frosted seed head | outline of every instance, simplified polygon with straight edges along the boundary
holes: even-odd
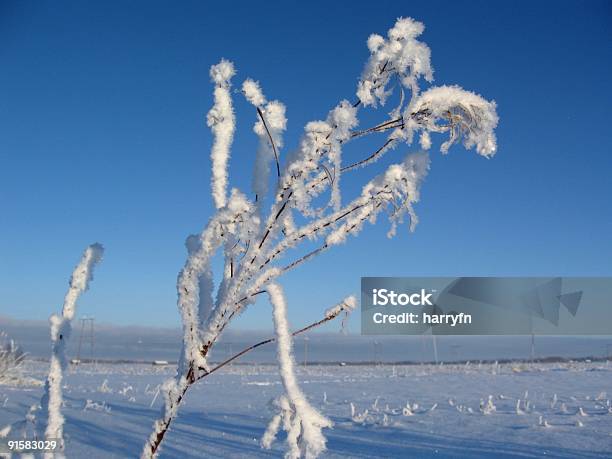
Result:
[[[210,71],[210,75],[212,82],[219,86],[225,87],[229,86],[230,80],[235,74],[235,71],[233,63],[227,60],[223,59],[217,64],[211,66]]]

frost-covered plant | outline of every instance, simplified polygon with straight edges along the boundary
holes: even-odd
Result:
[[[429,158],[424,150],[392,164],[383,173],[364,184],[361,193],[349,202],[343,202],[340,184],[346,174],[379,160],[388,152],[402,145],[411,146],[416,134],[422,150],[431,149],[431,133],[449,134],[440,149],[444,154],[457,142],[485,157],[491,157],[496,151],[495,129],[498,120],[494,103],[456,86],[440,86],[421,91],[421,81],[433,82],[429,47],[418,39],[424,29],[423,24],[410,18],[400,18],[385,36],[373,35],[367,40],[370,54],[357,86],[355,102],[342,100],[329,111],[325,119],[307,123],[297,149],[290,155],[281,155],[286,124],[285,107],[281,102],[268,100],[258,82],[247,78],[241,86],[244,97],[255,109],[254,131],[260,140],[255,159],[251,199],[235,187],[228,192],[228,164],[235,127],[231,80],[236,74],[233,63],[223,60],[211,68],[210,74],[214,87],[214,104],[206,119],[213,133],[211,194],[216,209],[202,233],[187,239],[188,258],[177,281],[178,307],[183,321],[183,347],[176,375],[162,386],[165,404],[142,451],[142,458],[152,458],[157,452],[189,387],[235,358],[262,344],[277,340],[281,375],[286,393],[278,399],[279,414],[274,418],[262,442],[268,447],[281,424],[288,433],[289,457],[304,455],[315,457],[326,447],[322,430],[331,423],[309,405],[299,388],[293,372],[291,345],[284,305],[277,282],[282,275],[361,231],[366,222],[374,223],[379,215],[386,212],[391,224],[388,237],[395,235],[398,224],[407,218],[412,231],[418,221],[413,206],[419,199],[419,189],[429,169]],[[253,345],[215,368],[208,365],[211,351],[230,322],[254,302],[257,296],[267,292],[273,304],[276,337]],[[375,134],[384,134],[382,145],[371,154],[350,163],[343,161],[342,150],[347,143]],[[376,126],[357,130],[361,108],[384,106],[394,92],[400,103]],[[225,263],[219,284],[215,289],[211,260],[220,252]],[[355,304],[341,303],[341,307],[328,311],[322,320],[292,335],[323,323],[352,308]],[[307,246],[321,241],[312,251]],[[283,263],[281,258],[294,256]]]
[[[18,384],[23,380],[22,371],[22,365],[27,354],[16,344],[14,340],[10,339],[5,332],[0,332],[0,384]]]
[[[278,351],[277,355],[280,368],[280,373],[286,395],[281,397],[278,406],[281,412],[274,416],[267,429],[262,440],[263,448],[269,448],[279,428],[282,419],[284,429],[287,433],[287,441],[288,447],[287,458],[316,457],[325,449],[326,442],[322,432],[322,428],[331,427],[331,421],[322,415],[310,405],[298,384],[295,375],[294,368],[295,364],[292,353],[292,339],[287,318],[287,306],[282,289],[277,283],[270,283],[267,288],[268,293],[273,309],[273,315]],[[344,304],[355,302],[350,298]],[[333,309],[329,311],[333,313]]]
[[[13,430],[20,430],[25,438],[32,438],[32,434],[26,437],[26,430],[29,425],[37,438],[54,439],[63,445],[63,434],[64,418],[61,412],[63,402],[62,391],[62,384],[63,374],[67,366],[65,351],[71,332],[71,323],[76,313],[78,299],[83,292],[87,290],[92,279],[95,266],[101,261],[104,250],[101,244],[96,243],[87,247],[72,274],[69,284],[69,288],[65,296],[61,314],[53,314],[50,318],[50,326],[52,346],[52,352],[49,371],[40,405],[32,405],[24,420],[2,428],[3,437],[7,437]],[[36,413],[40,409],[43,418],[47,421],[46,428],[42,432],[42,426],[37,422]],[[45,453],[45,458],[54,458],[63,457],[61,452]]]
[[[98,243],[88,246],[85,250],[79,263],[73,271],[63,305],[61,315],[54,314],[50,317],[52,348],[49,373],[45,386],[45,391],[41,400],[42,411],[47,415],[47,426],[45,432],[45,438],[51,438],[63,442],[63,432],[64,418],[60,411],[63,402],[62,391],[62,382],[63,374],[67,366],[65,351],[71,332],[71,323],[76,313],[77,301],[81,294],[88,289],[89,283],[93,278],[93,272],[95,265],[102,259],[104,248]]]

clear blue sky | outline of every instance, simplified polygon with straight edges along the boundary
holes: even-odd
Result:
[[[430,46],[437,84],[457,84],[497,101],[500,118],[498,155],[489,161],[455,146],[447,157],[436,154],[417,209],[421,221],[413,235],[403,227],[395,239],[386,239],[387,224],[366,228],[361,237],[322,256],[285,278],[292,320],[297,325],[319,317],[322,310],[350,292],[358,293],[360,275],[612,275],[612,154],[611,143],[612,5],[608,2],[416,2],[378,1],[361,6],[353,2],[299,2],[87,2],[75,1],[0,1],[0,315],[43,320],[60,307],[70,273],[86,244],[99,240],[108,250],[91,289],[81,300],[81,311],[107,323],[177,326],[175,282],[185,258],[184,238],[201,229],[211,214],[208,153],[212,138],[203,121],[212,100],[207,68],[223,56],[236,62],[238,83],[248,76],[261,81],[268,96],[286,102],[289,121],[286,145],[295,146],[305,121],[322,118],[340,98],[353,98],[357,78],[367,57],[366,39],[371,32],[384,34],[398,16],[411,16],[426,23],[423,39]],[[241,101],[237,102],[238,129],[231,170],[235,184],[248,191],[256,141],[252,133],[253,111]],[[269,307],[260,302],[240,319],[239,327],[258,328],[269,325]],[[376,143],[363,142],[345,154],[355,159],[367,155]],[[347,190],[347,199],[367,177],[362,174]],[[403,158],[405,148],[392,154]]]

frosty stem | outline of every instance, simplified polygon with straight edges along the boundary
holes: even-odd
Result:
[[[202,373],[196,377],[194,369],[190,369],[187,373],[185,384],[180,390],[176,397],[176,405],[180,404],[190,387],[197,382],[213,373],[249,352],[261,346],[272,343],[276,341],[275,337],[270,338],[259,342],[248,347],[231,357],[220,363],[211,369]],[[157,421],[157,431],[153,433],[145,446],[145,450],[141,457],[154,457],[166,434],[175,416],[171,415],[165,416],[161,419]],[[292,337],[306,332],[324,324],[336,318],[343,312],[348,311],[348,308],[342,307],[338,307],[331,312],[326,314],[324,318],[310,324],[292,333]]]
[[[244,349],[233,356],[220,363],[208,371],[200,375],[197,379],[198,381],[206,377],[237,359],[261,346],[272,343],[276,341],[276,337],[271,337],[269,338],[249,346]],[[334,319],[342,312],[341,310],[334,314],[312,323],[296,331],[292,332],[291,336],[296,336],[306,332]]]
[[[273,138],[271,134],[262,111],[258,106],[257,108],[257,112],[262,122],[265,129],[267,135],[271,144],[275,159],[277,172],[277,177],[280,178],[280,165],[279,161],[278,152]]]
[[[373,33],[367,41],[370,54],[357,85],[357,103],[341,100],[328,113],[325,119],[307,123],[297,149],[281,161],[280,154],[287,122],[283,103],[266,98],[258,82],[250,79],[243,81],[242,91],[247,101],[256,108],[257,117],[253,129],[259,138],[253,177],[254,204],[236,187],[228,192],[228,163],[235,127],[235,121],[230,80],[235,74],[233,63],[224,60],[211,67],[211,78],[215,85],[215,102],[206,119],[213,134],[211,187],[216,212],[202,233],[188,239],[188,259],[178,279],[178,305],[183,321],[183,347],[176,376],[164,384],[165,406],[143,451],[144,459],[155,455],[189,386],[252,350],[276,339],[271,338],[251,346],[211,369],[207,361],[210,351],[228,325],[260,294],[267,291],[282,317],[275,315],[276,331],[286,344],[291,341],[286,318],[286,302],[277,281],[280,276],[334,246],[344,243],[348,237],[358,235],[367,222],[374,224],[379,214],[386,212],[391,226],[387,234],[391,238],[406,218],[412,231],[418,220],[413,206],[420,199],[420,187],[429,169],[429,157],[425,151],[410,154],[402,161],[389,165],[383,173],[363,184],[361,194],[348,203],[343,203],[340,186],[346,172],[370,165],[401,144],[411,146],[416,135],[423,151],[431,148],[430,133],[446,133],[450,136],[440,147],[445,154],[453,143],[462,142],[467,149],[474,148],[481,156],[490,157],[496,152],[495,128],[498,121],[495,104],[457,86],[432,86],[422,92],[419,85],[422,78],[430,84],[433,79],[429,47],[419,40],[425,25],[410,18],[399,18],[385,37]],[[287,395],[280,405],[283,417],[288,423],[289,458],[305,453],[315,458],[324,448],[324,438],[319,435],[326,422],[306,407],[307,399],[300,396],[292,363],[280,368]],[[343,166],[342,149],[352,140],[376,133],[385,133],[386,138],[379,148],[363,159]],[[384,120],[369,128],[358,130],[358,112],[363,108],[383,106],[395,89],[399,88],[399,103]],[[212,260],[221,249],[224,257],[224,272],[213,303]],[[307,250],[283,266],[277,260],[288,252],[314,240],[323,240],[316,248]],[[270,164],[275,161],[278,182],[274,194],[268,194]],[[295,449],[300,440],[293,436],[301,427],[309,432],[304,451]],[[301,333],[334,318],[327,314],[324,319],[294,333]],[[290,350],[279,354],[279,362],[291,362]],[[272,202],[267,215],[263,211],[266,195]],[[271,430],[263,447],[274,437]],[[281,346],[285,351],[291,344]]]

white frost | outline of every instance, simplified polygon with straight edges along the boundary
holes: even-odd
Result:
[[[262,92],[262,91],[258,82],[251,79],[248,79],[243,82],[242,89],[245,96],[250,103],[257,107],[261,106],[266,103],[266,99]]]
[[[411,108],[413,113],[420,114],[419,123],[425,129],[436,132],[450,132],[450,138],[442,145],[441,152],[447,152],[449,147],[455,142],[463,138],[464,145],[467,149],[475,147],[478,153],[484,156],[492,156],[496,151],[496,139],[494,131],[498,122],[495,101],[489,102],[477,94],[464,90],[457,86],[441,86],[431,88],[420,95]],[[437,124],[437,120],[443,120],[443,125]]]
[[[224,207],[226,203],[226,191],[228,179],[227,168],[235,127],[235,119],[230,92],[230,80],[235,72],[232,63],[222,59],[219,64],[213,65],[210,70],[211,79],[216,85],[214,92],[214,105],[208,113],[207,118],[207,124],[213,132],[214,141],[211,153],[212,172],[211,185],[213,198],[216,208]]]
[[[325,311],[325,317],[330,318],[335,317],[343,311],[348,313],[353,311],[357,305],[357,298],[352,295],[347,297],[341,302]]]
[[[283,292],[280,286],[276,284],[269,284],[267,289],[273,308],[273,313],[277,345],[277,351],[281,377],[286,393],[286,399],[280,402],[281,416],[284,420],[284,428],[287,432],[287,441],[289,449],[285,456],[287,458],[297,458],[303,456],[310,458],[318,457],[326,448],[326,440],[321,430],[332,425],[331,421],[322,415],[310,405],[298,384],[295,376],[294,363],[292,352],[292,339],[287,318],[287,308]],[[274,429],[278,430],[279,419],[274,417],[262,441],[262,446],[269,448],[272,441]]]
[[[64,418],[61,411],[63,401],[62,392],[62,383],[63,373],[67,366],[65,351],[71,330],[71,322],[76,312],[77,302],[80,295],[88,289],[89,283],[93,278],[93,271],[96,265],[102,258],[104,248],[98,243],[88,246],[79,263],[75,268],[71,277],[68,291],[65,297],[61,315],[54,314],[50,317],[51,331],[51,337],[53,346],[48,377],[45,386],[45,391],[41,400],[42,411],[47,414],[47,426],[45,432],[45,438],[52,438],[63,442],[63,432]]]
[[[389,30],[387,40],[379,35],[371,35],[367,42],[371,55],[364,68],[357,90],[357,95],[363,106],[375,106],[379,103],[383,106],[391,91],[386,88],[394,75],[401,75],[400,80],[403,86],[409,89],[414,97],[418,92],[417,80],[422,77],[429,81],[433,80],[433,71],[430,61],[430,50],[428,46],[416,39],[424,30],[423,24],[410,18],[399,18],[393,28]]]
[[[278,101],[272,101],[268,102],[261,89],[259,83],[248,78],[242,85],[243,93],[248,101],[257,108],[257,119],[253,129],[259,139],[259,145],[257,150],[255,164],[253,170],[252,188],[257,198],[258,211],[261,212],[263,205],[263,200],[267,193],[270,174],[270,166],[272,162],[280,161],[279,155],[280,149],[283,145],[282,133],[286,130],[287,120],[285,114],[286,110],[285,105]]]
[[[235,127],[234,113],[230,92],[234,65],[224,60],[211,68],[210,75],[215,85],[213,106],[206,119],[213,132],[211,189],[216,211],[201,234],[188,240],[189,256],[177,282],[178,304],[183,324],[183,348],[176,376],[164,386],[165,406],[143,451],[143,458],[154,455],[177,410],[184,393],[207,369],[207,358],[228,325],[255,301],[257,295],[268,292],[274,307],[282,377],[287,395],[278,399],[279,417],[274,417],[262,441],[264,447],[269,446],[281,426],[287,433],[288,457],[315,456],[325,449],[325,439],[320,431],[330,423],[308,404],[295,379],[284,300],[279,287],[272,283],[280,276],[361,231],[367,221],[373,225],[381,213],[387,212],[391,225],[388,236],[394,236],[398,224],[409,218],[411,231],[418,221],[413,205],[419,201],[420,186],[429,169],[429,157],[423,152],[410,155],[402,162],[390,165],[385,172],[364,185],[361,194],[347,204],[343,204],[340,185],[347,173],[379,160],[402,144],[411,146],[416,135],[423,150],[431,149],[431,133],[446,133],[450,136],[442,145],[443,152],[458,141],[488,158],[497,150],[494,129],[497,124],[496,104],[455,86],[443,86],[422,92],[419,85],[422,81],[432,82],[433,74],[428,46],[418,39],[424,30],[423,24],[410,18],[400,18],[385,36],[373,34],[366,41],[370,53],[357,86],[357,102],[341,100],[322,119],[307,123],[298,146],[287,155],[279,156],[287,123],[285,106],[281,102],[268,100],[258,82],[248,79],[242,85],[242,94],[257,112],[254,130],[259,139],[253,174],[254,202],[249,201],[242,192],[233,189],[228,199],[228,164]],[[357,130],[359,107],[383,105],[394,90],[399,95],[398,104],[374,125]],[[373,133],[386,133],[386,141],[373,152],[368,150],[345,162],[342,155],[345,144]],[[326,316],[347,312],[357,303],[353,300],[346,301],[327,311]],[[274,194],[269,193],[271,166],[278,166]],[[213,276],[217,252],[222,252],[221,276]],[[303,242],[321,240],[322,244],[308,252],[303,251]],[[221,279],[215,292],[214,278]],[[296,258],[280,262],[292,253]]]

